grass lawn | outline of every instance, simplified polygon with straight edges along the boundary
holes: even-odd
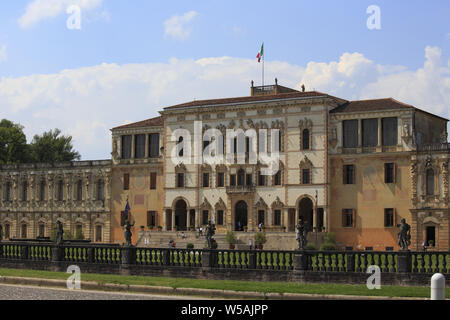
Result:
[[[259,282],[227,280],[203,280],[180,278],[151,277],[95,274],[81,273],[81,277],[82,281],[95,281],[101,283],[107,283],[133,285],[162,286],[176,288],[190,288],[217,289],[239,291],[254,291],[258,292],[316,294],[327,294],[350,295],[373,296],[402,297],[413,297],[430,298],[430,290],[429,286],[418,287],[398,286],[381,286],[381,290],[369,290],[365,285],[327,284],[310,284],[287,282]],[[31,270],[3,269],[0,268],[0,276],[24,277],[67,280],[68,273]],[[446,288],[446,297],[450,298],[450,288]]]

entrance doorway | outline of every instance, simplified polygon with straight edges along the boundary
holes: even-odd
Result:
[[[244,229],[248,224],[248,209],[247,205],[245,201],[240,201],[236,204],[235,209],[235,230],[238,231],[243,231]]]
[[[426,228],[426,237],[427,245],[431,247],[435,247],[436,245],[436,233],[435,235],[436,230],[434,226],[429,226],[427,227]]]
[[[175,207],[175,226],[177,227],[177,231],[186,231],[187,229],[187,206],[185,201],[183,200],[178,200]]]
[[[292,209],[292,208],[288,210],[288,231],[291,232],[295,231],[296,222],[295,221],[295,209]]]
[[[309,232],[313,231],[313,210],[314,206],[312,200],[308,198],[304,198],[300,201],[298,211],[299,209],[299,220],[301,217],[308,231]]]

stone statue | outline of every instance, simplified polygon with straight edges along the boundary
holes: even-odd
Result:
[[[208,249],[212,249],[213,243],[213,237],[215,233],[215,229],[216,231],[215,225],[210,222],[212,221],[209,221],[207,226],[206,235],[207,247]]]
[[[406,137],[410,137],[410,128],[409,123],[405,123],[403,126],[403,136]]]
[[[400,225],[397,225],[397,227],[401,228],[399,233],[398,234],[398,243],[401,249],[405,251],[408,250],[408,247],[411,243],[410,225],[405,222],[407,221],[403,218]]]
[[[130,223],[128,219],[125,222],[125,230],[124,234],[125,242],[125,246],[132,246],[131,240],[132,236],[131,227],[132,227],[136,224],[135,223],[131,224]]]
[[[297,226],[296,227],[296,239],[298,242],[298,250],[303,250],[306,248],[307,242],[307,231],[303,221],[302,218],[300,218]]]
[[[304,91],[305,93],[305,86],[303,83],[301,87],[303,93]]]
[[[63,243],[63,232],[64,234],[63,225],[61,222],[62,221],[57,221],[57,233],[56,238],[55,240],[57,245],[62,245]]]

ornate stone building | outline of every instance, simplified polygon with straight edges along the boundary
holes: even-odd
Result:
[[[43,164],[5,165],[0,166],[0,222],[3,228],[4,239],[50,237],[52,229],[58,220],[62,222],[65,230],[75,235],[81,231],[85,239],[90,239],[95,242],[110,242],[111,213],[110,209],[111,191],[111,164],[109,160],[103,161],[84,161],[67,163]]]

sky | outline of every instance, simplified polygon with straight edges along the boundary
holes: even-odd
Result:
[[[75,149],[80,152],[83,160],[109,159],[111,150],[110,128],[154,117],[164,107],[193,100],[250,95],[250,81],[261,84],[261,65],[255,57],[264,42],[265,84],[273,84],[276,77],[281,85],[298,88],[304,83],[307,90],[317,90],[350,100],[391,97],[450,119],[450,0],[419,1],[415,0],[343,0],[247,1],[185,0],[180,1],[116,0],[16,0],[0,2],[0,117],[22,124],[29,142],[35,134],[56,128],[73,136]]]

